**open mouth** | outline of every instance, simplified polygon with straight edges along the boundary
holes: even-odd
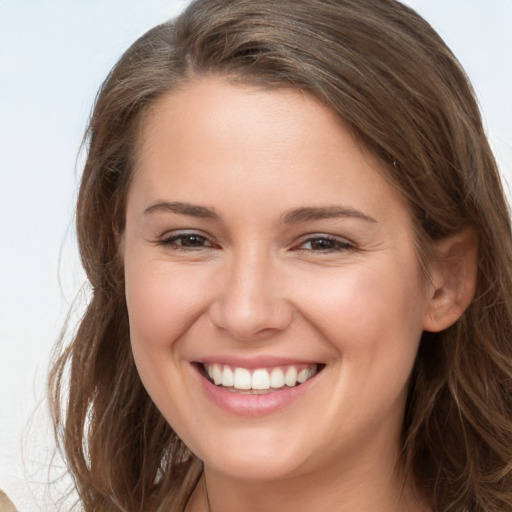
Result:
[[[277,366],[269,368],[258,368],[250,369],[215,363],[211,364],[201,363],[200,367],[205,378],[215,385],[232,392],[250,394],[264,394],[292,388],[300,385],[311,379],[322,370],[325,365],[319,364]]]

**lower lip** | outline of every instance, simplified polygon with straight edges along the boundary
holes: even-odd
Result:
[[[217,386],[209,381],[198,367],[196,370],[200,380],[203,389],[210,400],[219,407],[226,411],[237,415],[254,416],[260,416],[276,412],[287,407],[310,391],[315,386],[317,381],[323,370],[318,373],[307,381],[294,387],[276,391],[272,391],[266,394],[248,394],[233,392]]]

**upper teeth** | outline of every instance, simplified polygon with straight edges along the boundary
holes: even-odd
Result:
[[[206,372],[216,385],[227,387],[231,387],[241,390],[256,390],[279,389],[285,386],[292,387],[297,385],[306,381],[316,374],[317,370],[316,364],[298,367],[293,365],[284,367],[262,368],[250,370],[245,368],[219,364],[203,364]]]

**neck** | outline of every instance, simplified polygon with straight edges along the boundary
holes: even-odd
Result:
[[[384,472],[382,467],[372,465],[358,468],[353,467],[348,470],[338,470],[330,474],[320,473],[302,474],[276,481],[257,481],[241,480],[218,472],[210,468],[206,467],[187,508],[187,512],[259,512],[263,509],[267,512],[309,512],[313,510],[320,512],[375,512],[431,512],[431,509],[415,490],[411,480],[404,478],[403,474],[394,467]]]

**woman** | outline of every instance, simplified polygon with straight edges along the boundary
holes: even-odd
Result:
[[[56,359],[50,380],[54,419],[84,510],[250,511],[255,510],[503,511],[512,507],[510,463],[512,459],[510,313],[511,243],[508,209],[470,85],[454,57],[427,23],[411,10],[392,0],[242,1],[203,0],[192,3],[180,17],[147,33],[126,52],[106,81],[98,97],[88,133],[89,149],[78,200],[77,225],[83,263],[94,291],[73,343]]]

